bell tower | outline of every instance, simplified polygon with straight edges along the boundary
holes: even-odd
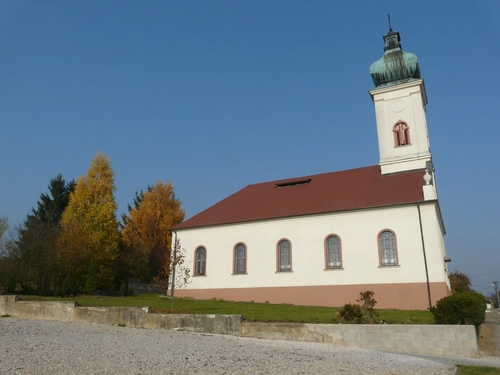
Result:
[[[420,169],[430,169],[431,156],[428,135],[425,111],[427,100],[424,82],[420,75],[417,56],[412,53],[402,51],[399,32],[390,30],[383,38],[385,43],[384,55],[370,66],[370,74],[376,87],[369,92],[375,107],[376,119],[379,147],[381,174],[389,174]]]

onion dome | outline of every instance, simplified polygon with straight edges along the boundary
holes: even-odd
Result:
[[[413,53],[403,52],[401,48],[399,32],[390,29],[388,33],[382,37],[385,41],[384,56],[370,65],[370,73],[376,87],[393,85],[421,78],[420,73],[417,56]]]

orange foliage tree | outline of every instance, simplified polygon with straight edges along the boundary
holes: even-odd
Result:
[[[125,224],[122,233],[122,238],[125,245],[131,250],[129,258],[133,261],[135,269],[133,273],[136,277],[150,280],[165,270],[164,265],[170,263],[170,254],[171,234],[169,229],[181,222],[184,218],[185,213],[181,208],[181,202],[175,196],[173,185],[169,182],[163,183],[159,181],[151,188],[143,194],[137,207],[131,209],[125,220]]]
[[[109,157],[100,152],[94,157],[86,175],[79,178],[76,184],[75,190],[71,193],[68,205],[63,213],[60,224],[62,231],[59,242],[62,265],[74,283],[86,284],[98,289],[109,290],[113,287],[115,272],[114,263],[118,255],[120,237],[116,215],[117,205],[114,198],[114,173],[111,167]],[[94,280],[88,280],[90,276]]]

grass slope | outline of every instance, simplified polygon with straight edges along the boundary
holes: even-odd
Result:
[[[299,306],[284,304],[275,304],[240,302],[217,300],[197,300],[186,298],[175,298],[174,305],[174,313],[199,314],[231,314],[242,315],[246,321],[269,322],[327,323],[331,323],[339,308],[304,306]],[[151,307],[155,313],[171,313],[171,298],[162,298],[154,294],[146,294],[123,297],[113,297],[83,296],[63,298],[30,296],[21,296],[20,300],[77,301],[80,306],[108,307]],[[377,310],[381,320],[391,324],[432,324],[434,319],[429,311],[421,310]]]
[[[477,366],[471,366],[457,365],[457,370],[456,375],[482,375],[486,374],[495,375],[500,375],[500,368],[487,367]]]

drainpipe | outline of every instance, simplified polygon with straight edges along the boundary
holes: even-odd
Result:
[[[433,307],[432,306],[431,297],[430,284],[429,280],[428,267],[426,258],[426,254],[424,237],[422,223],[422,219],[421,215],[420,206],[421,205],[417,204],[417,207],[419,219],[420,231],[422,244],[424,263],[425,267],[426,277],[428,296],[429,308]]]

